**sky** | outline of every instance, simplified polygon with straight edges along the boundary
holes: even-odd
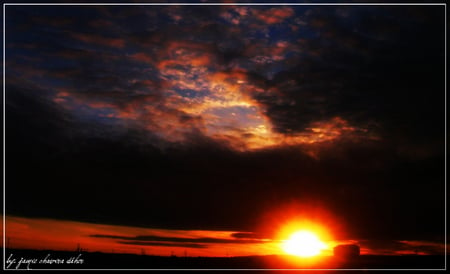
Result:
[[[144,246],[147,253],[168,255],[169,250],[189,250],[189,254],[250,254],[273,253],[281,231],[290,222],[310,222],[324,227],[332,241],[355,241],[368,253],[407,253],[417,249],[424,254],[442,253],[445,233],[445,114],[445,6],[222,5],[214,6],[205,4],[197,6],[169,5],[147,6],[100,5],[46,6],[26,5],[5,7],[4,105],[5,109],[5,212],[7,236],[11,245],[29,242],[31,248],[74,248],[73,235],[92,250],[117,250],[140,253]],[[51,240],[45,229],[56,226],[68,233]]]

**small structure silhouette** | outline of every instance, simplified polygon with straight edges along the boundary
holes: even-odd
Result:
[[[343,259],[350,259],[359,257],[360,253],[360,248],[358,245],[352,244],[348,244],[344,245],[339,245],[335,247],[334,248],[334,256]]]

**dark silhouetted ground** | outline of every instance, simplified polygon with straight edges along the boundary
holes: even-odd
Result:
[[[273,255],[265,256],[230,257],[171,257],[125,254],[78,252],[70,252],[58,251],[6,249],[6,269],[127,269],[445,269],[445,256],[425,256],[421,255],[415,256],[379,256],[363,255],[347,261],[337,259],[333,257],[323,257],[317,258],[313,261],[302,260],[294,257]]]

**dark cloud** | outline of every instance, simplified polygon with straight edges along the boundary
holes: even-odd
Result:
[[[195,243],[212,244],[216,243],[225,244],[248,244],[261,243],[264,241],[258,240],[252,240],[232,239],[210,238],[205,237],[199,238],[191,238],[169,237],[164,237],[152,235],[142,235],[133,237],[129,237],[113,235],[90,235],[90,237],[99,238],[121,239],[122,240],[144,242],[156,242],[160,241],[165,242],[188,243]]]
[[[440,6],[383,7],[372,6],[334,7],[208,7],[167,6],[149,7],[48,7],[6,6],[6,210],[8,214],[179,229],[214,229],[238,231],[257,231],[264,222],[264,213],[292,202],[319,203],[344,223],[350,237],[389,239],[409,238],[442,239],[444,223],[444,61],[444,15]],[[162,239],[116,238],[139,244],[156,244]],[[235,241],[256,240],[258,234],[234,234]],[[208,244],[206,238],[193,243]]]
[[[358,242],[363,249],[367,249],[376,254],[383,255],[395,255],[418,254],[424,255],[437,254],[445,254],[445,246],[439,243],[422,241],[409,241],[405,240],[399,241],[373,240],[363,240]]]
[[[157,246],[172,247],[176,247],[195,248],[205,248],[207,247],[206,245],[187,243],[178,243],[172,244],[174,243],[153,242],[143,241],[145,242],[137,241],[120,241],[117,243],[129,245],[149,246]]]
[[[237,233],[232,233],[231,236],[235,238],[242,239],[263,239],[268,237],[261,234],[256,233],[252,232],[235,232]]]
[[[443,81],[431,68],[443,67],[443,21],[439,21],[439,9],[430,9],[428,16],[436,13],[436,20],[430,20],[425,24],[409,19],[403,23],[402,9],[394,8],[381,8],[380,13],[349,9],[353,21],[350,25],[347,18],[341,18],[332,13],[335,8],[318,8],[320,17],[310,14],[311,28],[318,31],[317,38],[303,41],[302,46],[306,52],[318,51],[316,55],[302,55],[291,69],[282,71],[275,75],[272,84],[284,97],[282,102],[276,101],[275,96],[261,97],[261,101],[268,106],[268,116],[272,118],[277,130],[284,132],[288,129],[298,131],[303,129],[310,122],[318,117],[326,118],[338,115],[362,126],[382,124],[384,129],[374,128],[378,130],[391,130],[400,125],[429,136],[442,136],[442,126],[443,108],[435,108],[437,101],[431,102],[427,100],[442,100]],[[441,130],[432,135],[423,127]],[[436,96],[430,97],[425,95],[429,89],[436,92]],[[378,33],[388,36],[382,39],[378,37]],[[352,42],[349,49],[347,40]]]

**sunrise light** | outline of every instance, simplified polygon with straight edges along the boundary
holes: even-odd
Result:
[[[284,241],[283,245],[283,249],[287,254],[294,255],[302,257],[310,257],[315,256],[320,254],[323,249],[327,248],[327,245],[322,241],[319,238],[314,232],[306,230],[301,230],[303,231],[298,231],[292,234],[289,239]]]

